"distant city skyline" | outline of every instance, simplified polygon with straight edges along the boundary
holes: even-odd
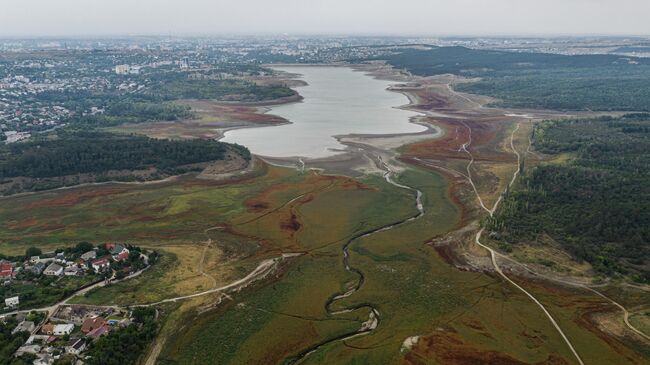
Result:
[[[31,36],[153,35],[165,35],[171,33],[177,35],[259,34],[397,35],[430,36],[463,35],[473,36],[520,35],[525,36],[542,35],[650,35],[650,23],[646,20],[650,11],[650,0],[485,0],[456,0],[452,2],[439,0],[246,0],[231,1],[189,0],[97,0],[5,0],[1,6],[3,20],[0,24],[0,37]]]

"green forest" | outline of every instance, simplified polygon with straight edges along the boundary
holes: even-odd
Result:
[[[250,153],[243,147],[210,140],[164,140],[132,135],[121,135],[92,131],[59,131],[54,138],[48,137],[27,142],[0,146],[0,178],[19,177],[45,178],[85,173],[101,173],[111,170],[134,170],[152,168],[171,174],[178,172],[178,168],[185,165],[224,159],[229,149],[250,160]]]
[[[221,101],[254,102],[270,100],[285,97],[293,96],[296,92],[289,88],[280,86],[260,86],[248,81],[236,79],[223,79],[219,80],[209,79],[192,80],[185,78],[177,78],[170,80],[162,80],[148,89],[147,93],[153,96],[161,98],[165,100],[190,99],[216,99]]]
[[[174,103],[137,101],[117,101],[108,104],[103,113],[92,115],[78,115],[73,117],[68,121],[75,125],[84,125],[94,127],[102,127],[115,126],[126,123],[139,123],[153,121],[175,121],[183,119],[192,119],[194,116],[189,106],[173,104]]]
[[[471,49],[462,47],[433,47],[429,50],[403,49],[394,54],[384,58],[395,67],[404,69],[416,75],[425,76],[449,74],[481,78],[477,82],[455,86],[458,91],[491,96],[501,100],[495,104],[504,107],[554,109],[555,110],[650,111],[650,59],[625,57],[613,55],[579,55],[571,56],[555,54],[516,52]]]
[[[519,186],[508,192],[495,216],[486,220],[485,224],[489,230],[499,233],[494,236],[508,244],[528,243],[537,241],[543,234],[548,235],[560,244],[577,259],[589,261],[597,272],[609,276],[624,275],[640,282],[650,282],[650,157],[650,113],[636,113],[617,118],[610,117],[540,122],[534,129],[533,141],[536,151],[548,154],[568,153],[573,157],[566,163],[548,163],[525,170]]]

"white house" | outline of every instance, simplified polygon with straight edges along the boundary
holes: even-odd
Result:
[[[5,299],[5,305],[10,308],[14,308],[18,306],[19,304],[19,297],[17,296],[13,296],[15,297],[12,297]]]
[[[74,324],[59,324],[54,326],[53,335],[58,336],[68,335],[73,332],[74,328]]]
[[[62,275],[64,270],[63,267],[55,263],[51,263],[44,271],[44,274],[50,276],[58,276]]]
[[[65,352],[73,354],[78,355],[86,348],[85,341],[82,339],[72,339],[66,344],[65,348]]]
[[[81,255],[81,259],[85,261],[89,261],[95,259],[97,255],[96,251],[92,250]]]
[[[76,266],[71,266],[64,269],[64,275],[67,276],[74,276],[81,275],[83,274],[83,270],[80,268]]]
[[[103,258],[101,259],[93,260],[91,264],[94,270],[98,272],[102,271],[110,267],[110,263],[107,258]]]

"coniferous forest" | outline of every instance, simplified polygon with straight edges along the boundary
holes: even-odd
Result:
[[[598,272],[608,275],[627,275],[640,282],[650,282],[650,170],[650,113],[627,114],[620,118],[604,117],[595,119],[563,121],[545,121],[535,126],[533,142],[537,151],[550,154],[570,154],[569,162],[544,164],[525,170],[520,186],[508,193],[495,217],[487,220],[488,229],[498,232],[496,236],[510,244],[535,241],[545,233],[558,242],[577,259],[589,261]]]
[[[84,173],[101,173],[111,170],[130,170],[154,168],[171,174],[180,166],[223,159],[229,150],[233,150],[248,160],[251,154],[243,147],[210,140],[164,140],[132,135],[117,135],[103,132],[87,131],[64,132],[60,131],[55,138],[45,138],[22,143],[0,146],[0,178],[18,177],[45,178]]]

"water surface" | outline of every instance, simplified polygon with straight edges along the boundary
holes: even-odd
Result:
[[[389,81],[378,80],[349,68],[320,66],[289,66],[274,68],[277,70],[300,74],[308,86],[298,87],[298,91],[304,98],[303,102],[281,105],[272,107],[270,113],[288,119],[292,124],[279,126],[239,129],[226,132],[222,141],[241,144],[247,147],[255,154],[274,157],[288,157],[295,156],[313,158],[327,157],[339,153],[345,146],[340,144],[333,136],[351,134],[381,134],[414,133],[423,131],[427,128],[409,122],[409,118],[417,114],[396,108],[409,102],[404,95],[386,90],[391,85]]]

